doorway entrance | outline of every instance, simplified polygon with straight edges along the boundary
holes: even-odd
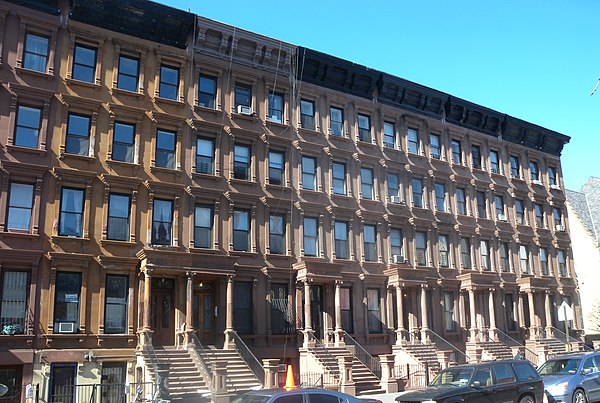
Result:
[[[153,279],[151,293],[151,326],[154,332],[152,338],[154,346],[170,346],[174,345],[175,337],[174,303],[175,284],[173,279],[164,279]]]
[[[194,307],[193,318],[194,316],[194,327],[198,337],[203,345],[211,345],[215,344],[215,320],[216,316],[215,305],[214,287],[213,283],[200,282],[196,287],[193,301]]]

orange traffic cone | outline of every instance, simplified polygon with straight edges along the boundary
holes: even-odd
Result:
[[[296,387],[293,374],[292,365],[288,365],[287,367],[286,380],[284,387],[285,390],[289,391],[296,388]]]

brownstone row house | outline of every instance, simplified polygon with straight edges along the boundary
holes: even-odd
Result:
[[[11,387],[10,400],[76,401],[88,396],[81,385],[138,383],[157,379],[160,365],[179,360],[192,363],[183,386],[174,367],[170,374],[172,397],[192,391],[217,388],[209,375],[222,364],[241,363],[247,373],[238,379],[228,367],[228,391],[265,383],[264,374],[279,362],[292,362],[302,374],[327,373],[333,385],[340,382],[339,368],[327,362],[327,357],[351,356],[374,376],[357,382],[357,390],[381,387],[381,362],[427,364],[434,368],[456,361],[500,358],[520,352],[538,363],[561,346],[557,309],[564,300],[575,308],[571,338],[580,336],[581,318],[570,244],[559,153],[569,137],[435,90],[343,60],[148,1],[16,0],[0,2],[0,162],[2,169],[0,203],[0,380]],[[382,357],[382,361],[359,359],[358,350]]]

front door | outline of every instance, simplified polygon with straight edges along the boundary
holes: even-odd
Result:
[[[49,400],[50,403],[60,402],[61,403],[75,403],[75,384],[77,364],[53,364],[51,367],[51,389],[50,387],[51,394]]]
[[[153,279],[152,283],[151,302],[151,326],[154,332],[152,338],[154,346],[169,346],[174,345],[175,335],[174,310],[174,280],[170,279]]]
[[[126,362],[107,362],[102,364],[102,370],[100,390],[101,403],[127,403],[127,397],[124,386],[126,382]]]
[[[215,342],[215,319],[216,315],[214,301],[214,294],[212,284],[206,284],[202,283],[195,294],[194,305],[194,316],[196,319],[194,325],[198,336],[203,345],[213,345]]]
[[[310,285],[310,295],[311,307],[310,305],[311,312],[312,328],[314,331],[315,336],[319,339],[324,339],[323,324],[323,286],[319,285]]]

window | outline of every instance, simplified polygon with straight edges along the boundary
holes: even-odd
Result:
[[[317,256],[319,251],[318,248],[318,222],[317,218],[309,217],[305,217],[303,221],[303,234],[304,256]]]
[[[200,137],[197,139],[196,150],[196,173],[212,175],[214,174],[214,164],[215,152],[214,139],[204,138]]]
[[[167,99],[175,100],[179,100],[179,96],[178,92],[179,88],[179,68],[161,65],[160,70],[159,97]]]
[[[392,123],[388,122],[384,122],[384,146],[388,148],[396,148],[396,142],[395,125]]]
[[[56,272],[54,312],[54,332],[63,333],[76,333],[79,331],[81,282],[81,273],[67,272]]]
[[[545,228],[544,222],[545,220],[543,208],[543,205],[535,203],[535,207],[536,227],[539,228]]]
[[[413,206],[415,207],[422,208],[423,206],[423,182],[421,178],[413,178],[412,181],[412,186]]]
[[[250,251],[250,215],[249,211],[245,210],[238,209],[234,209],[233,220],[233,251]]]
[[[478,145],[472,145],[471,148],[472,165],[473,169],[482,169],[482,160],[480,148]]]
[[[205,108],[216,109],[217,83],[217,79],[216,77],[200,74],[199,77],[199,84],[198,105]]]
[[[373,193],[374,189],[373,180],[373,173],[372,169],[365,168],[361,168],[361,198],[371,200],[375,199]]]
[[[332,162],[332,185],[334,194],[345,195],[347,194],[346,187],[346,169],[345,164],[338,162]]]
[[[460,241],[460,245],[461,259],[462,267],[466,269],[470,269],[472,267],[471,258],[471,240],[468,238],[463,237]]]
[[[491,264],[490,248],[488,240],[481,240],[480,245],[481,262],[481,266],[482,270],[486,271],[490,271],[492,269]]]
[[[344,221],[335,221],[334,227],[335,247],[335,254],[337,259],[349,259],[349,239],[348,222]]]
[[[525,245],[519,245],[519,252],[520,264],[521,272],[524,274],[530,274],[529,259],[529,251],[527,246]]]
[[[76,44],[74,50],[72,72],[72,79],[91,83],[95,82],[96,59],[97,49],[95,48]]]
[[[446,196],[445,185],[442,183],[435,183],[436,210],[439,212],[445,212],[446,210]]]
[[[269,151],[269,184],[276,185],[285,185],[284,180],[284,160],[285,158],[283,152],[273,151]]]
[[[19,104],[17,108],[17,113],[14,140],[14,145],[31,148],[38,148],[39,144],[39,138],[41,123],[41,116],[42,112],[41,108],[23,105]]]
[[[49,38],[30,33],[26,33],[25,38],[25,44],[23,58],[23,68],[33,70],[44,73],[46,72],[48,58],[49,42]]]
[[[455,297],[454,292],[450,291],[444,291],[444,315],[445,331],[453,332],[456,331],[455,312]]]
[[[86,156],[89,155],[90,143],[91,117],[72,113],[69,113],[68,116],[66,141],[65,150],[66,153]]]
[[[562,227],[563,226],[562,219],[562,213],[560,208],[553,208],[553,216],[554,222],[557,227],[560,226]]]
[[[409,128],[407,132],[408,142],[408,149],[409,153],[414,154],[419,154],[419,143],[418,130]]]
[[[515,382],[515,376],[512,370],[508,364],[496,364],[493,366],[496,377],[496,384],[504,384],[511,383]]]
[[[234,147],[234,174],[233,176],[235,179],[248,180],[250,179],[250,147],[245,145],[235,144]]]
[[[478,191],[476,194],[477,208],[478,218],[487,218],[486,200],[485,193],[486,192]]]
[[[548,254],[547,249],[543,247],[539,249],[539,256],[540,260],[541,274],[546,276],[549,275]]]
[[[500,261],[500,267],[502,272],[510,272],[511,270],[510,264],[509,249],[508,243],[504,242],[499,243]]]
[[[364,255],[366,261],[378,261],[377,242],[377,231],[375,225],[364,225],[364,230],[363,234],[364,238]]]
[[[494,150],[490,150],[490,162],[491,172],[493,173],[500,174],[500,166],[498,152]]]
[[[346,332],[350,333],[354,333],[352,313],[353,312],[352,301],[352,289],[348,287],[340,287],[340,301],[342,317],[342,327]]]
[[[252,108],[252,89],[248,86],[236,83],[234,91],[234,100],[235,112],[238,113],[241,111],[240,107]]]
[[[284,215],[276,214],[271,214],[269,218],[269,245],[271,254],[285,254],[285,235],[286,223]]]
[[[511,171],[511,176],[514,178],[520,178],[520,167],[519,158],[518,156],[510,155],[509,159],[510,163]]]
[[[390,202],[400,202],[400,182],[399,175],[392,173],[388,173],[387,177],[387,181],[388,195]],[[394,196],[397,200],[392,199]]]
[[[61,201],[59,223],[59,236],[82,237],[83,215],[85,190],[81,189],[68,188],[63,187],[61,191]]]
[[[173,224],[173,203],[171,200],[155,199],[153,203],[153,211],[152,234],[151,243],[154,245],[171,245]]]
[[[549,166],[547,170],[548,178],[548,184],[551,186],[557,186],[556,169],[557,168],[553,167]]]
[[[368,333],[381,333],[382,331],[381,313],[380,304],[380,289],[367,289],[368,328]]]
[[[288,298],[288,288],[287,284],[279,284],[271,283],[271,329],[273,334],[290,334],[294,329],[292,311]]]
[[[403,237],[402,230],[398,229],[391,229],[390,234],[390,252],[393,260],[393,256],[404,257],[403,248]]]
[[[139,85],[138,86],[139,74],[140,61],[139,59],[121,55],[119,58],[118,74],[117,79],[117,88],[128,91],[137,92]]]
[[[440,159],[441,157],[441,149],[440,136],[435,134],[430,134],[430,149],[431,157],[435,159]]]
[[[304,156],[302,158],[302,189],[315,190],[317,189],[316,176],[316,158]]]
[[[212,249],[213,233],[213,224],[214,220],[213,215],[213,207],[208,205],[199,205],[195,207],[194,224],[194,247],[199,248]]]
[[[155,165],[162,168],[175,169],[175,165],[176,133],[174,132],[161,129],[157,129],[156,137],[156,154]]]
[[[426,266],[428,261],[427,256],[427,236],[425,232],[416,232],[415,235],[416,255],[416,259],[417,265],[422,266]]]
[[[365,115],[361,114],[358,114],[358,127],[359,141],[368,142],[372,142],[371,135],[371,129],[370,116]]]
[[[30,275],[28,271],[19,271],[3,270],[2,275],[0,306],[0,335],[25,334],[27,325],[26,321],[28,309],[28,298]]]
[[[130,207],[131,203],[130,196],[116,193],[110,193],[109,196],[108,215],[107,234],[107,239],[113,240],[126,241],[130,240]]]
[[[9,189],[8,212],[8,216],[6,224],[6,230],[16,230],[29,232],[31,228],[31,221],[32,217],[34,185],[30,184],[11,182]]]
[[[515,208],[516,220],[517,224],[525,224],[525,219],[524,202],[523,200],[515,199]]]
[[[557,256],[559,268],[559,270],[561,277],[568,277],[568,272],[566,262],[566,252],[563,250],[557,250]]]
[[[136,128],[134,124],[132,124],[121,122],[115,122],[114,124],[113,143],[111,157],[112,160],[130,163],[134,162],[134,137]]]
[[[439,260],[439,265],[442,267],[449,267],[449,235],[439,235],[438,238]]]
[[[108,334],[120,334],[127,333],[128,289],[128,277],[119,275],[106,275],[105,298],[105,311],[104,332]]]
[[[331,135],[338,136],[343,136],[344,116],[343,109],[331,106],[330,109],[330,129]]]
[[[270,122],[283,123],[284,98],[282,94],[277,93],[273,93],[268,95],[268,106],[269,110],[268,115]]]
[[[467,215],[465,189],[463,188],[456,188],[457,206],[457,213],[463,215]]]
[[[520,363],[518,362],[513,364],[517,377],[520,381],[524,381],[534,379],[538,379],[539,375],[530,363],[526,361]]]
[[[539,174],[538,165],[536,161],[531,161],[530,164],[530,170],[531,180],[534,181],[539,182],[540,179]]]
[[[499,195],[495,195],[495,208],[497,220],[506,221],[506,218],[504,206],[504,200],[503,196]]]
[[[451,143],[452,151],[452,159],[453,163],[458,165],[463,163],[462,162],[462,155],[461,144],[459,140],[452,139]]]
[[[251,334],[253,330],[253,313],[252,296],[253,282],[246,282],[234,281],[233,320],[234,329],[240,334]]]
[[[315,122],[315,105],[313,101],[302,99],[300,102],[300,109],[301,127],[307,129],[314,130],[316,129]]]

